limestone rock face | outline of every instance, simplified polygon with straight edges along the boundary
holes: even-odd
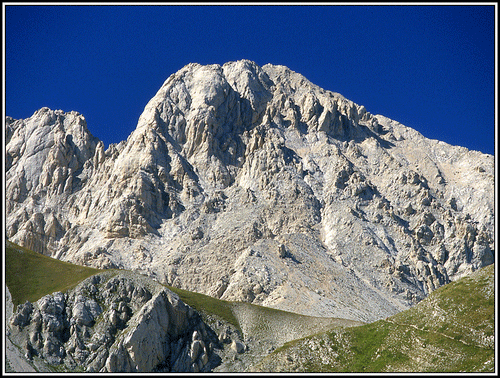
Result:
[[[7,231],[7,237],[11,237],[15,234],[17,240],[30,249],[49,255],[71,226],[67,219],[63,219],[60,215],[65,203],[70,199],[72,194],[78,193],[86,179],[103,158],[103,143],[89,133],[84,117],[76,112],[53,111],[47,108],[42,108],[34,113],[29,119],[15,121],[7,116],[6,123],[6,194],[6,212],[12,221]]]
[[[11,317],[8,325],[10,338],[26,350],[26,356],[30,359],[36,356],[53,365],[64,364],[69,369],[84,365],[86,372],[193,372],[192,364],[196,365],[197,372],[213,369],[214,352],[208,347],[217,337],[214,333],[211,337],[198,313],[180,301],[177,295],[159,284],[130,273],[121,273],[117,275],[101,274],[88,278],[77,287],[65,294],[59,292],[45,296],[33,304],[29,302],[19,305]],[[202,348],[194,355],[189,353],[193,348],[195,340]]]
[[[219,65],[189,64],[169,77],[145,108],[133,133],[124,141],[105,149],[87,130],[82,115],[42,109],[26,120],[6,119],[6,229],[9,240],[62,260],[102,268],[120,267],[144,272],[164,283],[230,300],[241,300],[305,314],[372,321],[408,308],[439,286],[494,262],[494,156],[426,138],[416,131],[380,115],[375,115],[339,94],[320,88],[286,67],[242,60]]]

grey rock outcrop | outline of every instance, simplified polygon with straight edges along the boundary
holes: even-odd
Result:
[[[245,346],[242,342],[237,340],[233,340],[231,344],[231,349],[235,352],[240,354],[244,352],[245,350]]]
[[[145,108],[134,131],[127,140],[104,150],[104,145],[90,134],[81,115],[42,108],[27,120],[6,119],[6,230],[9,240],[62,260],[102,268],[120,267],[144,272],[168,284],[230,300],[241,300],[305,314],[369,321],[391,315],[416,303],[439,286],[494,262],[494,156],[426,138],[416,131],[380,115],[375,115],[339,94],[324,90],[288,68],[269,64],[261,67],[248,60],[216,65],[190,64],[169,77]]]
[[[123,272],[115,275],[106,273],[93,276],[85,280],[76,288],[64,294],[60,292],[45,296],[33,304],[29,302],[19,305],[11,317],[8,326],[10,339],[23,348],[28,359],[38,357],[52,365],[63,365],[70,371],[78,371],[83,367],[86,372],[183,372],[212,370],[217,358],[210,346],[217,344],[217,336],[207,328],[196,311],[179,300],[178,296],[161,285],[136,275]]]

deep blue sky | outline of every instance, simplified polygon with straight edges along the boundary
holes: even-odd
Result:
[[[374,114],[382,114],[417,130],[427,137],[491,154],[495,152],[495,5],[485,6],[334,6],[330,5],[302,6],[297,5],[241,6],[25,6],[5,5],[5,113],[14,118],[27,118],[43,106],[66,111],[77,110],[85,116],[90,131],[107,145],[125,140],[133,130],[145,106],[169,76],[191,62],[204,64],[223,63],[245,58],[262,65],[269,63],[285,65],[327,90],[338,92]]]

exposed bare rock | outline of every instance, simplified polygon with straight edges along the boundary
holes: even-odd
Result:
[[[233,340],[231,344],[231,348],[234,352],[239,353],[239,354],[244,352],[245,350],[245,345],[241,342],[237,340]]]
[[[123,142],[105,147],[88,132],[82,115],[43,108],[24,120],[6,119],[6,234],[12,241],[55,258],[96,267],[121,267],[148,273],[164,283],[226,299],[246,301],[305,314],[369,321],[391,315],[414,304],[441,285],[494,262],[494,157],[426,138],[416,131],[380,115],[375,115],[337,93],[320,88],[284,66],[267,64],[261,67],[247,60],[215,65],[190,64],[170,76],[146,106],[133,133]],[[110,367],[128,364],[126,343],[116,350],[116,361],[102,355],[99,360]],[[81,313],[83,323],[91,320],[91,310]],[[116,313],[110,322],[118,327],[120,315]]]
[[[193,371],[192,364],[196,364],[197,372],[213,368],[210,361],[215,356],[207,346],[218,337],[206,331],[199,314],[179,300],[177,295],[155,282],[130,273],[123,272],[118,274],[100,274],[85,280],[76,288],[65,294],[59,292],[45,296],[33,304],[29,302],[19,306],[9,319],[9,337],[24,348],[29,360],[36,356],[53,365],[64,364],[70,371],[82,365],[87,372],[116,372]]]

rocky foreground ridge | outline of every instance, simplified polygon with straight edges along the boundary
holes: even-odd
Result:
[[[40,361],[53,366],[61,365],[70,371],[101,372],[188,372],[210,371],[222,361],[214,350],[223,348],[212,328],[206,326],[197,312],[182,302],[176,294],[152,280],[127,272],[115,274],[104,273],[92,276],[67,293],[57,292],[43,297],[34,303],[28,302],[19,305],[8,319],[8,336],[24,351],[26,360]]]
[[[6,119],[6,233],[9,240],[46,255],[74,263],[102,268],[124,268],[149,274],[162,283],[228,300],[240,300],[310,315],[372,321],[405,310],[438,287],[494,262],[494,156],[425,138],[420,133],[383,116],[370,114],[364,107],[317,86],[285,67],[268,64],[261,67],[248,60],[216,65],[189,64],[168,78],[145,108],[134,131],[126,140],[105,149],[102,142],[90,134],[82,114],[42,108],[27,119]]]

